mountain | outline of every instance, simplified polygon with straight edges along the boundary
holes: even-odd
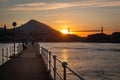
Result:
[[[30,33],[34,32],[38,32],[42,34],[51,33],[56,33],[57,32],[58,34],[58,31],[55,30],[49,26],[41,22],[36,21],[36,20],[33,19],[29,21],[25,24],[20,27],[25,31],[25,32],[29,34]]]
[[[76,41],[80,38],[76,35],[73,35],[69,34],[63,35],[61,32],[54,29],[49,26],[48,25],[41,22],[39,22],[35,20],[31,19],[33,20],[28,21],[28,22],[21,26],[21,28],[25,33],[29,35],[36,41],[45,41],[43,42],[51,41],[49,42],[53,41],[51,42],[56,41]]]
[[[55,30],[49,26],[41,22],[39,22],[35,20],[31,19],[33,20],[28,21],[28,22],[21,26],[21,29],[27,34],[31,36],[34,40],[39,41],[49,41],[54,40],[51,38],[58,36],[56,35],[61,34],[59,31]]]

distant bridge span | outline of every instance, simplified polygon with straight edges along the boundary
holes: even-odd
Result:
[[[69,27],[68,29],[69,34],[72,32],[99,32],[103,33],[103,28],[102,26],[100,30],[81,30],[71,31]]]

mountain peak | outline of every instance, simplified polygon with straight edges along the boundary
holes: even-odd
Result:
[[[37,24],[35,23],[39,24],[38,23],[44,24],[43,23],[38,21],[34,19],[32,19],[25,24],[29,23],[32,24]]]
[[[27,33],[35,32],[44,33],[49,33],[47,32],[52,33],[57,31],[55,30],[46,24],[33,19],[32,19],[26,23],[22,26],[21,26],[23,30]]]
[[[30,20],[30,21],[27,22],[39,22],[37,20],[33,19]]]

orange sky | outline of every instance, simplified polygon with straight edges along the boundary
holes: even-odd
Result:
[[[93,30],[100,29],[102,25],[104,28],[104,32],[108,34],[110,34],[113,32],[120,32],[120,1],[118,0],[18,0],[0,0],[0,27],[3,27],[5,23],[9,28],[12,28],[12,22],[16,21],[19,24],[16,26],[19,26],[27,22],[32,19],[34,19],[36,20],[44,23],[47,24],[53,28],[57,30],[68,29],[68,27],[72,30]],[[81,36],[88,36],[86,35],[91,34],[93,33],[83,32],[80,32],[75,34],[79,34]]]

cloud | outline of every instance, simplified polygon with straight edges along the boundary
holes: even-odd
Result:
[[[8,2],[10,0],[0,0],[0,2]]]
[[[64,8],[75,7],[85,8],[90,7],[111,7],[120,6],[120,1],[112,1],[108,0],[110,1],[104,0],[91,0],[93,1],[89,0],[85,0],[85,1],[72,2],[66,3],[68,2],[62,3],[57,2],[49,3],[41,2],[43,3],[39,2],[37,2],[24,4],[20,4],[16,5],[13,7],[8,10],[52,10]]]
[[[71,21],[62,20],[56,21],[58,23],[64,23],[69,22]]]
[[[70,7],[71,5],[67,3],[39,3],[35,2],[37,3],[24,4],[21,4],[17,5],[14,7],[9,10],[52,10],[62,8]]]

